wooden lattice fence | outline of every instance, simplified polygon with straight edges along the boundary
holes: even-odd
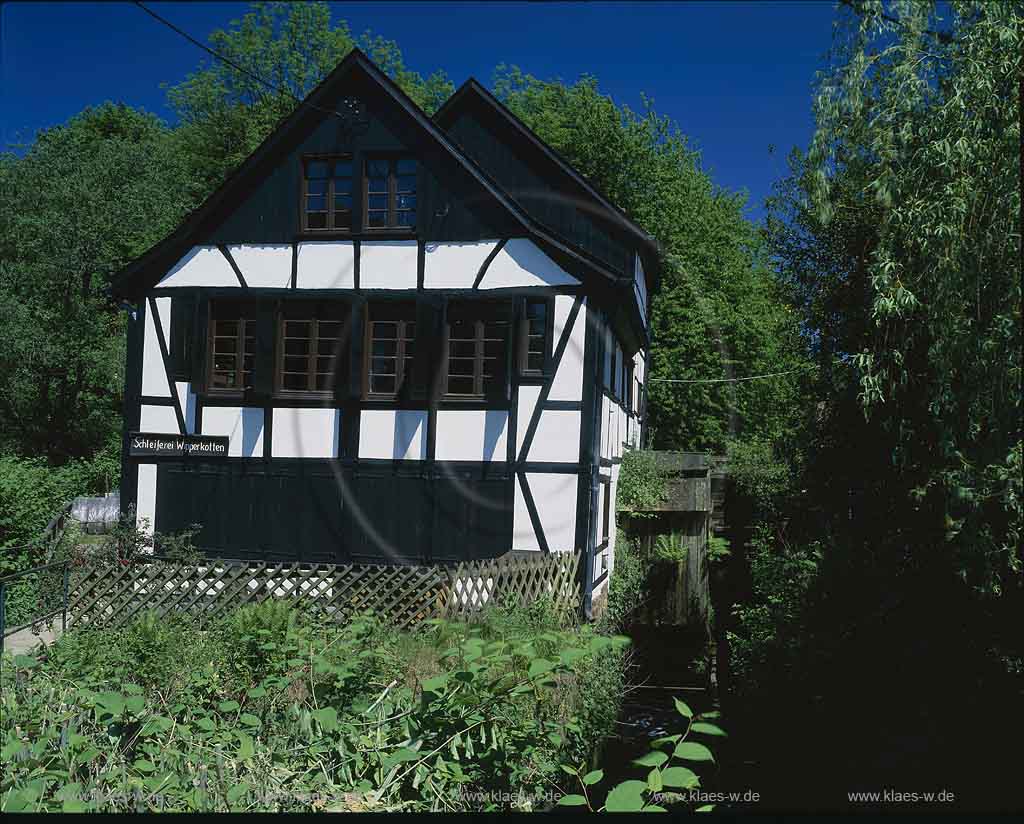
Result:
[[[293,598],[340,622],[356,613],[372,612],[404,630],[433,618],[473,619],[488,602],[511,601],[524,604],[547,595],[566,608],[579,606],[581,554],[558,553],[538,556],[511,556],[450,566],[322,565],[210,561],[203,566],[156,560],[127,566],[111,565],[82,567],[72,575],[68,607],[69,625],[122,627],[145,609],[163,615],[182,612],[213,620],[240,606],[272,598]]]

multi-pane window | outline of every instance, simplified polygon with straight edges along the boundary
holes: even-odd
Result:
[[[540,374],[544,371],[547,346],[548,304],[546,300],[527,300],[525,306],[525,313],[521,329],[520,346],[520,371],[526,374]]]
[[[412,230],[416,224],[417,192],[417,172],[416,163],[412,158],[391,157],[367,159],[365,166],[365,180],[364,222],[367,229],[382,229],[391,228]]]
[[[218,302],[211,303],[209,335],[208,389],[213,392],[239,392],[252,387],[256,344],[255,337],[256,325],[254,308],[241,302]]]
[[[281,314],[279,321],[277,388],[278,392],[314,392],[323,393],[332,391],[338,378],[338,367],[345,341],[344,326],[339,308],[320,305],[309,302],[288,306]]]
[[[447,328],[447,360],[445,395],[453,397],[478,398],[489,396],[503,388],[508,344],[509,321],[493,312],[481,311],[474,314],[474,309],[460,310],[456,307],[450,307]]]
[[[398,394],[406,381],[412,379],[416,331],[415,304],[384,302],[369,304],[366,331],[365,395],[372,397],[392,397]]]
[[[303,228],[307,230],[352,230],[353,165],[350,157],[310,158],[304,162]]]

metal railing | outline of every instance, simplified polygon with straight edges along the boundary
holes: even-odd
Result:
[[[14,633],[48,621],[52,622],[59,614],[61,618],[61,630],[66,632],[69,590],[70,560],[65,560],[35,567],[0,578],[0,654],[3,653],[6,637]],[[25,621],[23,616],[15,626],[7,626],[7,595],[19,582],[31,584],[35,588],[36,606],[29,620]],[[59,601],[55,598],[49,598],[46,585],[51,581],[55,583],[59,574],[61,582],[61,595]]]

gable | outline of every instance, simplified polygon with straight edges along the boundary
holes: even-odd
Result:
[[[293,266],[319,242],[332,242],[338,270],[331,280],[332,288],[352,288],[353,266],[341,260],[347,253],[359,259],[358,241],[380,260],[438,243],[470,243],[492,239],[527,238],[567,276],[585,285],[602,303],[625,279],[632,280],[632,242],[587,215],[592,204],[567,192],[555,192],[532,167],[522,166],[522,179],[516,183],[514,151],[501,179],[520,188],[536,213],[508,194],[495,174],[484,169],[358,50],[354,50],[173,233],[123,269],[112,282],[112,294],[136,301],[169,276],[180,285],[197,284],[192,278],[211,278],[201,285],[226,285],[230,280],[227,269],[212,253],[220,250],[239,284],[278,287],[296,278],[295,268],[287,275],[281,270],[291,248]],[[344,154],[351,157],[353,170],[361,169],[364,159],[378,153],[397,153],[417,161],[417,215],[415,232],[361,228],[357,219],[351,232],[303,231],[301,206],[304,156]],[[633,307],[629,321],[640,338],[647,337],[641,313]],[[390,249],[387,242],[401,239],[401,248]],[[255,271],[253,283],[249,284],[244,270]],[[233,254],[237,249],[246,260],[243,266]],[[512,148],[494,140],[497,150]]]
[[[507,127],[498,113],[478,100],[467,99],[457,110],[450,110],[441,122],[463,151],[485,170],[513,198],[540,223],[560,236],[585,250],[621,276],[631,274],[631,263],[635,244],[609,223],[601,206],[542,157],[542,153],[528,142],[517,138]]]
[[[428,240],[455,241],[514,234],[517,225],[495,199],[457,163],[369,78],[353,74],[321,104],[324,109],[346,112],[354,108],[360,113],[355,124],[318,111],[305,128],[280,147],[277,160],[268,167],[260,180],[235,198],[234,206],[196,239],[199,244],[288,243],[305,234],[301,225],[303,158],[314,156],[350,156],[354,170],[362,170],[368,157],[401,155],[417,161],[417,234]],[[358,196],[354,201],[356,224],[360,223],[362,203]],[[328,233],[309,233],[309,240]]]

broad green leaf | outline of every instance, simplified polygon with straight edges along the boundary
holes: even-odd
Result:
[[[240,704],[236,701],[232,700],[222,701],[218,706],[218,709],[223,712],[232,712],[240,708]]]
[[[448,683],[449,677],[446,673],[432,678],[428,679],[422,683],[423,692],[437,692],[444,688]]]
[[[203,717],[202,718],[198,718],[193,721],[194,725],[200,729],[206,731],[211,731],[215,729],[216,725],[212,718]]]
[[[254,743],[252,737],[248,734],[237,730],[235,733],[239,740],[239,749],[237,753],[238,760],[245,761],[251,758],[255,753]]]
[[[665,787],[689,789],[700,786],[700,780],[696,773],[687,768],[679,766],[674,766],[663,769],[661,778]]]
[[[567,794],[560,797],[557,804],[561,806],[582,806],[587,804],[586,798],[584,796],[577,794]]]
[[[695,809],[696,812],[712,812],[715,808],[715,804],[707,804],[709,805],[704,805]]]
[[[141,772],[150,773],[156,770],[156,766],[151,761],[143,759],[135,760],[134,767],[135,769]]]
[[[546,659],[538,658],[531,662],[528,669],[528,676],[532,679],[551,671],[555,667],[554,663]]]
[[[327,732],[333,732],[337,727],[337,710],[333,707],[328,706],[317,710],[312,713],[313,718],[318,722],[323,730]]]
[[[641,812],[667,812],[667,809],[657,805],[652,804],[648,804],[642,808]]]
[[[674,751],[674,756],[686,760],[701,762],[710,761],[714,761],[713,755],[707,747],[699,743],[684,741],[678,744]]]
[[[710,736],[726,737],[727,733],[716,725],[704,722],[695,722],[691,728],[692,732]]]
[[[664,763],[669,759],[666,753],[658,751],[652,751],[639,758],[633,760],[633,764],[638,766],[657,767]]]
[[[677,710],[680,714],[688,719],[693,719],[693,713],[689,706],[684,702],[677,698],[673,698],[674,703]]]
[[[583,783],[586,785],[592,785],[600,782],[604,776],[604,771],[600,769],[586,773],[582,778]]]
[[[605,809],[609,812],[633,812],[641,810],[644,805],[643,795],[647,789],[647,785],[644,781],[628,780],[619,784],[609,792],[606,800]]]
[[[661,773],[659,769],[656,767],[648,773],[647,782],[648,788],[653,792],[659,792],[663,789],[663,785]]]
[[[262,722],[257,716],[249,713],[242,713],[239,718],[240,722],[249,726],[260,726]]]
[[[227,791],[226,797],[229,804],[234,805],[249,792],[250,788],[248,784],[242,782],[237,784]]]

